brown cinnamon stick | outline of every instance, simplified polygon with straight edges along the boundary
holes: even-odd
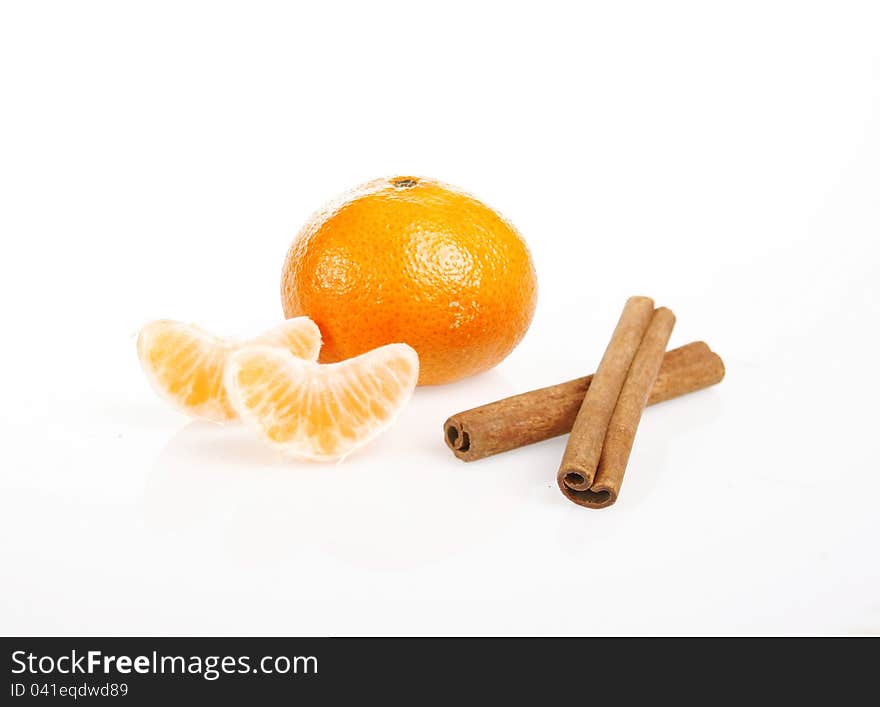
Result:
[[[454,455],[466,463],[535,443],[570,432],[581,405],[593,379],[590,375],[506,398],[453,415],[444,424],[444,439]],[[723,379],[725,371],[721,358],[703,341],[691,343],[667,352],[648,401],[649,406],[717,384]]]
[[[575,420],[558,472],[559,484],[575,490],[587,491],[593,482],[609,423],[632,361],[654,316],[654,304],[652,299],[645,297],[630,297],[627,301]]]
[[[620,392],[605,434],[597,470],[590,486],[584,489],[579,483],[571,483],[572,472],[566,470],[564,460],[558,478],[559,487],[567,498],[580,505],[593,508],[602,508],[612,505],[617,499],[640,419],[663,360],[663,356],[676,319],[671,311],[665,308],[658,308],[655,313],[633,359]],[[581,442],[573,430],[568,447],[580,448]]]

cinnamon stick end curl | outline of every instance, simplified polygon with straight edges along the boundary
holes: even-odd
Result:
[[[470,436],[463,423],[458,420],[454,416],[447,419],[444,423],[444,439],[447,445],[456,457],[466,462],[474,460],[471,455]]]

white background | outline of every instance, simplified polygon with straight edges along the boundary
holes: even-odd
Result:
[[[3,324],[0,490],[0,630],[7,634],[337,634],[880,633],[880,436],[877,431],[880,198],[880,12],[873,2],[440,3],[4,2],[0,15],[0,212]],[[135,357],[135,332],[148,319],[171,316],[226,334],[251,335],[280,320],[279,276],[288,243],[309,214],[341,191],[374,177],[401,173],[432,176],[468,189],[517,223],[533,251],[541,289],[534,324],[522,344],[496,370],[451,386],[419,390],[400,421],[381,441],[336,466],[282,462],[243,430],[191,422],[165,407],[148,387]],[[564,500],[554,482],[564,437],[466,466],[442,442],[441,422],[452,412],[594,370],[628,294],[649,294],[679,316],[671,346],[704,338],[727,362],[727,379],[718,387],[651,409],[644,415],[619,502],[610,510],[590,511]]]

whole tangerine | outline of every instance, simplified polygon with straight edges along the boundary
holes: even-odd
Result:
[[[431,179],[407,176],[374,180],[343,195],[312,217],[290,246],[282,273],[282,300],[285,317],[308,316],[319,326],[323,339],[320,362],[342,361],[388,343],[407,343],[417,351],[420,361],[419,385],[448,383],[487,370],[502,361],[524,336],[532,320],[537,298],[536,274],[527,245],[514,226],[495,211],[464,192]]]

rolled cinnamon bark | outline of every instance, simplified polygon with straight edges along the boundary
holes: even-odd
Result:
[[[654,316],[654,304],[652,299],[645,297],[629,297],[575,420],[558,472],[558,482],[570,489],[586,491],[591,487],[598,466],[603,444],[610,420],[633,359]]]
[[[454,455],[466,463],[535,443],[570,432],[581,405],[593,379],[590,375],[506,398],[453,415],[444,422],[444,439]],[[715,385],[723,379],[725,371],[723,361],[704,341],[690,343],[667,352],[648,401],[651,405]]]
[[[615,405],[605,436],[596,473],[591,485],[586,489],[569,482],[570,476],[561,469],[558,478],[560,488],[568,498],[577,504],[592,508],[602,508],[612,505],[617,499],[640,419],[659,371],[667,344],[675,322],[674,314],[668,308],[658,308],[655,313],[634,357]],[[573,431],[569,446],[578,444]]]

